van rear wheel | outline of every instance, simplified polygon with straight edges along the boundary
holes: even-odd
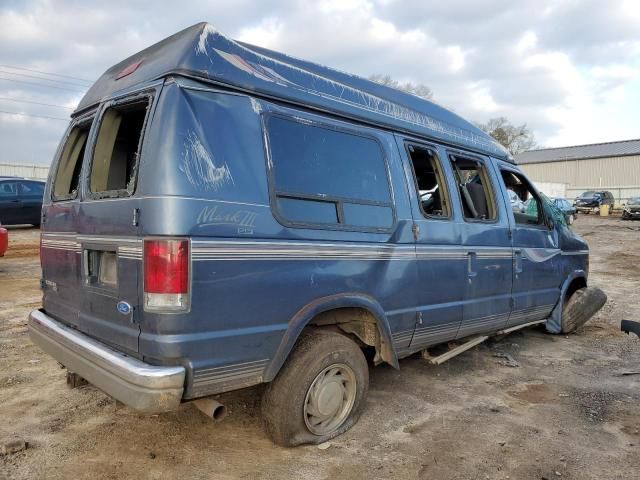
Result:
[[[262,412],[267,433],[275,443],[285,446],[293,446],[305,443],[321,443],[345,432],[356,423],[362,412],[368,390],[368,367],[365,357],[356,343],[340,333],[320,329],[312,332],[302,334],[296,346],[278,375],[266,388],[262,401]]]

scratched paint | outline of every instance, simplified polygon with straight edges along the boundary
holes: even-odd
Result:
[[[250,97],[251,105],[253,110],[256,114],[260,114],[262,111],[262,107],[259,101],[252,97]]]
[[[212,155],[202,143],[198,135],[194,131],[190,131],[185,138],[183,155],[181,161],[180,169],[185,175],[191,185],[208,190],[216,191],[225,184],[233,183],[233,178],[227,164],[217,166]]]
[[[200,35],[198,43],[196,46],[196,54],[203,54],[208,56],[208,41],[209,37],[218,33],[216,29],[211,24],[206,24],[206,25]]]

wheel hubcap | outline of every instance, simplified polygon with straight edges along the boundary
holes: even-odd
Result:
[[[356,396],[356,381],[354,372],[350,367],[344,364],[335,364],[327,367],[315,377],[306,395],[304,409],[304,419],[309,430],[316,435],[327,435],[338,429],[348,417],[353,407]]]

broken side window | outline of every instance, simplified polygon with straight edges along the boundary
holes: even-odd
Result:
[[[420,207],[423,214],[428,217],[438,217],[443,218],[449,216],[449,204],[445,182],[440,163],[435,154],[430,149],[415,145],[407,145],[412,165],[416,187],[418,192]]]
[[[52,195],[53,201],[67,200],[76,198],[77,194],[81,169],[88,136],[91,127],[92,119],[77,126],[73,127],[66,140],[61,154],[53,183]]]
[[[452,155],[450,158],[459,191],[465,219],[479,221],[493,221],[497,218],[495,198],[491,187],[491,183],[486,168],[480,160]]]
[[[133,181],[141,146],[141,142],[149,100],[145,99],[140,101],[112,107],[107,109],[102,118],[99,131],[96,140],[90,174],[90,192],[100,197],[130,195],[133,191]]]
[[[544,224],[542,201],[531,185],[524,177],[517,173],[505,170],[501,170],[501,175],[504,183],[508,191],[512,192],[516,198],[511,201],[512,208],[516,224],[525,225],[540,225]]]

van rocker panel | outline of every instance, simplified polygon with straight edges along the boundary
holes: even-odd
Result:
[[[185,368],[180,366],[154,366],[123,354],[91,338],[60,323],[39,310],[33,310],[29,316],[29,330],[31,341],[49,354],[71,371],[81,376],[112,397],[137,410],[147,412],[162,412],[177,408],[181,401],[184,387]]]

